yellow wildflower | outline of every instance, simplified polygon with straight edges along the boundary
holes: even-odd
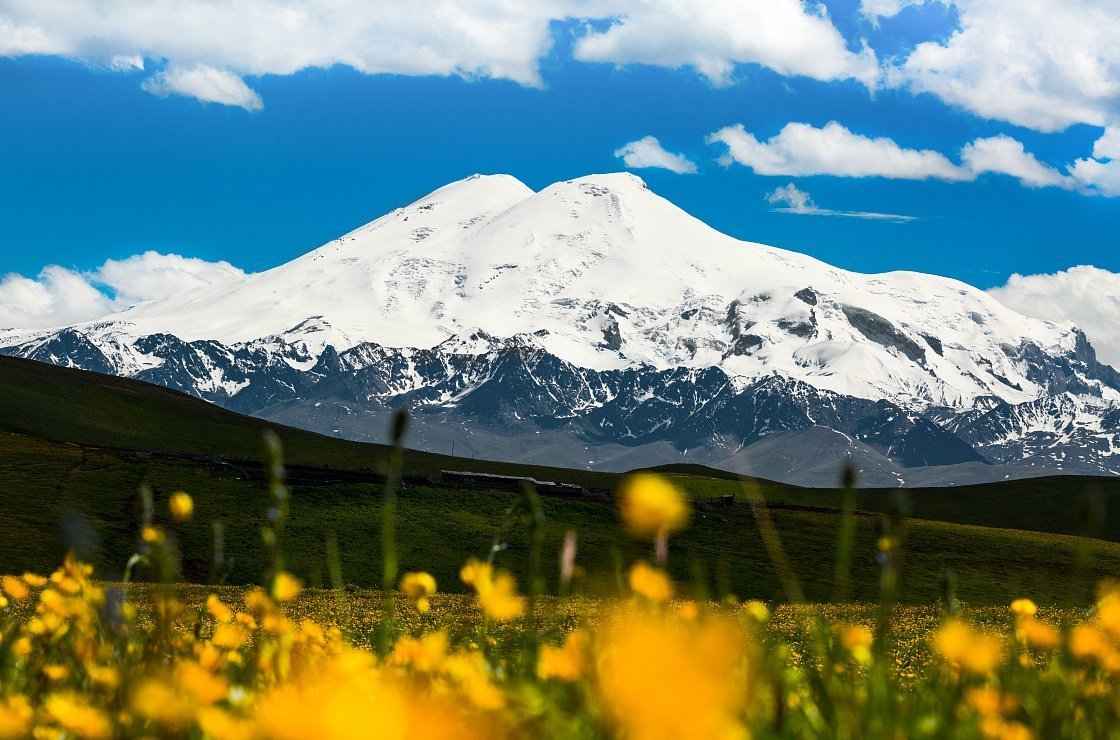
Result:
[[[26,598],[30,593],[28,588],[20,579],[6,574],[0,581],[4,592],[15,601],[20,601]]]
[[[141,529],[141,539],[146,543],[153,545],[158,545],[163,543],[166,538],[164,532],[159,527],[151,526],[147,526]]]
[[[1021,598],[1013,601],[1010,606],[1012,612],[1019,618],[1030,617],[1034,617],[1037,612],[1037,607],[1034,602],[1029,599]]]
[[[273,582],[272,595],[279,602],[285,602],[293,600],[302,590],[302,584],[296,577],[286,571],[282,571],[275,578]]]
[[[1016,634],[1019,639],[1026,644],[1044,651],[1051,651],[1057,648],[1060,642],[1060,632],[1052,626],[1033,618],[1021,619],[1016,628]]]
[[[422,613],[426,613],[430,607],[429,596],[436,592],[437,585],[435,579],[429,574],[425,572],[410,572],[403,576],[400,583],[400,590],[407,596],[415,602],[418,610]]]
[[[935,647],[944,659],[951,665],[967,673],[984,674],[991,672],[1002,662],[1004,649],[1003,641],[997,637],[980,633],[968,625],[958,620],[953,620],[943,625],[935,634]]]
[[[524,611],[524,598],[517,596],[516,581],[511,574],[502,571],[494,572],[490,565],[471,558],[461,570],[460,576],[464,583],[473,586],[478,596],[480,605],[489,617],[497,621],[503,621],[519,617]]]
[[[636,740],[746,737],[736,720],[744,680],[738,669],[743,645],[741,632],[732,625],[721,621],[708,621],[690,625],[674,624],[645,613],[624,612],[611,619],[597,640],[596,663],[597,690],[608,715],[623,735]]]
[[[22,576],[24,583],[33,588],[40,588],[46,585],[48,578],[29,572],[25,572]]]
[[[620,492],[620,508],[623,521],[629,531],[636,536],[649,539],[660,539],[685,527],[689,518],[689,505],[682,491],[663,476],[650,473],[637,473],[623,480]]]
[[[244,644],[248,637],[247,633],[242,625],[235,623],[220,624],[215,628],[213,636],[211,640],[215,646],[228,650],[235,650],[239,648]]]
[[[64,680],[70,676],[70,671],[67,666],[59,664],[49,664],[44,666],[42,670],[44,675],[49,679],[53,681],[60,681]]]
[[[194,508],[193,500],[190,495],[183,491],[177,491],[171,494],[168,505],[172,516],[176,521],[184,522],[188,520],[192,517]]]
[[[673,597],[673,586],[671,580],[664,572],[645,563],[640,561],[633,566],[629,573],[629,585],[632,591],[655,604],[662,603]]]
[[[568,635],[562,647],[546,646],[541,648],[537,669],[537,676],[543,680],[552,679],[570,682],[577,680],[585,673],[586,655],[589,643],[589,636],[583,630],[576,630]]]
[[[189,692],[197,701],[206,704],[211,704],[219,701],[226,697],[229,687],[228,681],[221,677],[215,675],[206,669],[201,664],[191,661],[182,661],[176,666],[174,677],[177,685]]]
[[[225,604],[221,600],[216,594],[211,593],[207,598],[206,603],[206,607],[207,611],[216,622],[223,623],[228,623],[232,621],[233,617],[233,611]]]
[[[869,663],[871,659],[871,648],[874,637],[870,629],[862,625],[849,624],[840,628],[840,640],[842,645],[858,662]]]
[[[192,698],[179,691],[171,683],[158,679],[145,679],[133,693],[131,699],[131,707],[137,714],[169,730],[184,729],[192,723],[196,706]]]
[[[433,672],[440,669],[448,652],[449,640],[447,633],[441,630],[418,638],[407,637],[402,638],[396,642],[390,658],[390,663],[401,666],[409,666],[418,671],[425,672]]]
[[[197,722],[199,727],[206,736],[215,740],[249,740],[255,736],[255,730],[252,722],[235,716],[224,710],[215,707],[207,706],[199,709],[197,713]]]
[[[111,736],[112,728],[108,718],[102,711],[92,706],[78,694],[71,692],[52,694],[44,701],[44,708],[53,721],[78,737],[94,740]]]
[[[769,621],[771,614],[769,608],[761,601],[753,599],[746,602],[743,606],[745,612],[750,616],[752,620],[760,624]]]
[[[0,699],[0,738],[16,738],[26,736],[30,728],[33,712],[32,708],[27,698],[20,695]]]

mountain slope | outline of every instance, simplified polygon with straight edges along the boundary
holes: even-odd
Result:
[[[0,559],[10,571],[49,571],[72,546],[99,564],[99,576],[117,578],[135,547],[140,507],[137,489],[141,482],[151,486],[160,513],[171,490],[189,490],[197,502],[194,520],[174,527],[188,579],[208,579],[213,545],[211,523],[218,518],[225,524],[225,557],[233,583],[256,583],[268,562],[258,531],[268,500],[267,489],[243,460],[220,459],[215,448],[254,460],[263,423],[152,385],[10,358],[0,360],[0,500]],[[937,598],[946,567],[959,576],[959,595],[975,603],[1005,604],[1027,590],[1042,602],[1089,601],[1091,585],[1120,571],[1120,481],[1099,481],[1108,505],[1100,535],[1114,542],[1090,541],[1058,535],[1080,531],[1078,508],[1083,489],[1095,481],[1071,478],[991,485],[969,490],[930,489],[911,492],[915,515],[943,521],[909,521],[902,598],[926,603]],[[832,592],[832,570],[819,568],[834,557],[840,493],[747,480],[694,466],[665,470],[697,500],[731,494],[737,502],[729,508],[711,503],[698,505],[692,526],[674,541],[670,567],[682,583],[694,583],[698,571],[723,580],[742,597],[780,598],[779,584],[743,494],[749,487],[773,505],[772,517],[809,598],[827,599]],[[328,557],[323,540],[334,533],[344,578],[352,584],[378,583],[369,553],[377,551],[380,487],[339,470],[371,466],[381,448],[278,428],[286,444],[293,499],[285,546],[288,566],[309,584],[322,584]],[[479,490],[456,490],[412,479],[400,492],[397,529],[402,568],[430,570],[445,590],[455,590],[463,559],[486,550],[514,494]],[[621,535],[614,505],[595,499],[545,497],[544,553],[558,553],[566,531],[580,532],[579,562],[594,577],[613,577],[612,553],[618,548],[629,559],[643,557],[643,545]],[[440,466],[518,474],[610,487],[617,478],[611,474],[524,468],[410,452],[404,456],[407,470],[438,471]],[[874,601],[878,589],[876,561],[879,527],[875,516],[859,516],[853,563],[853,597]],[[527,545],[524,529],[514,528],[499,559],[517,571],[525,561]],[[861,490],[858,508],[868,511],[891,511],[897,491]],[[1069,577],[1084,551],[1091,547],[1096,556],[1080,586]],[[135,444],[166,454],[137,454]]]
[[[359,439],[373,438],[389,410],[402,404],[418,411],[429,449],[448,449],[453,442],[482,457],[526,456],[556,464],[615,468],[624,460],[667,462],[693,455],[700,462],[735,469],[741,453],[769,434],[827,427],[852,439],[848,449],[831,446],[834,456],[859,455],[861,444],[883,458],[871,466],[902,482],[908,468],[937,466],[952,483],[954,465],[998,464],[990,479],[1029,473],[1034,468],[1120,474],[1119,373],[1100,363],[1077,327],[1025,318],[973,287],[945,278],[904,272],[864,275],[834,268],[802,254],[736,240],[715,231],[658,196],[633,175],[613,173],[560,182],[536,193],[509,176],[476,176],[446,186],[285,265],[235,281],[137,306],[89,324],[49,332],[0,331],[0,352],[148,380],[245,412]],[[1064,430],[1039,436],[1044,426]]]

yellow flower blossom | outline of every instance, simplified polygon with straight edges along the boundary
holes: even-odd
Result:
[[[147,526],[142,528],[141,533],[141,538],[143,542],[153,545],[158,545],[163,543],[166,538],[165,534],[161,528],[154,526]]]
[[[672,598],[674,589],[671,581],[666,573],[643,562],[638,562],[630,570],[628,580],[631,590],[654,604],[660,604]]]
[[[512,575],[503,571],[494,571],[490,565],[472,558],[461,570],[460,575],[463,582],[473,587],[477,593],[480,605],[489,617],[497,621],[505,621],[522,615],[525,607],[524,598],[517,595],[516,582]]]
[[[596,640],[596,665],[597,691],[610,718],[624,736],[636,740],[746,737],[738,722],[738,703],[744,680],[738,669],[743,644],[740,631],[721,621],[707,621],[689,626],[674,624],[648,614],[627,612],[611,619]]]
[[[1029,599],[1021,598],[1013,601],[1010,606],[1011,610],[1016,616],[1021,618],[1026,617],[1034,617],[1037,612],[1037,607],[1034,602]]]
[[[589,637],[587,633],[581,630],[576,630],[569,634],[562,647],[543,646],[540,652],[537,668],[537,676],[543,680],[554,679],[569,682],[576,681],[584,675],[586,668]]]
[[[935,647],[947,663],[967,673],[980,674],[989,673],[1001,664],[1004,656],[1004,643],[999,637],[980,633],[968,625],[958,620],[952,620],[943,625],[935,634]]]
[[[840,640],[843,647],[860,663],[869,663],[871,659],[871,649],[874,638],[872,631],[864,625],[847,624],[840,628]]]
[[[5,593],[12,599],[16,601],[20,601],[26,598],[30,592],[26,585],[18,578],[6,574],[0,581],[0,585]]]
[[[192,698],[179,690],[172,682],[151,678],[143,681],[134,691],[131,698],[131,706],[133,710],[146,719],[155,723],[168,730],[180,730],[189,726],[193,721],[196,704]]]
[[[168,504],[171,515],[176,521],[183,522],[188,520],[192,517],[194,509],[194,502],[190,495],[183,491],[177,491],[171,494]]]
[[[296,577],[286,571],[278,574],[273,581],[272,595],[277,601],[282,603],[290,601],[297,597],[302,590],[302,584]]]
[[[390,656],[390,663],[400,666],[409,666],[420,672],[434,672],[441,668],[448,652],[450,642],[447,633],[442,630],[425,635],[420,638],[404,637],[397,641]]]
[[[235,623],[220,624],[216,627],[211,641],[216,646],[228,650],[235,650],[239,648],[244,644],[248,637],[246,630],[242,625]]]
[[[212,704],[221,700],[227,695],[229,688],[229,682],[225,679],[210,672],[199,663],[191,661],[181,661],[175,669],[174,678],[177,685],[192,695],[194,699],[203,704]]]
[[[208,706],[197,709],[197,724],[206,736],[215,740],[250,740],[256,736],[255,726],[252,721],[236,716],[227,711],[216,707]]]
[[[44,702],[46,712],[54,722],[81,739],[94,740],[112,737],[112,727],[106,714],[92,705],[82,697],[72,691],[49,695]]]
[[[678,487],[662,476],[650,473],[637,473],[626,478],[620,487],[620,510],[624,524],[633,535],[652,540],[665,537],[685,527],[689,519],[689,506],[684,494]]]
[[[34,712],[28,699],[20,694],[0,699],[0,738],[20,738],[27,736],[33,718]]]
[[[230,623],[233,619],[233,611],[225,604],[221,600],[216,594],[210,593],[207,598],[206,603],[206,610],[216,622],[223,623]]]
[[[22,575],[22,579],[26,585],[32,588],[40,588],[46,585],[48,581],[48,578],[30,572],[26,572]]]
[[[400,590],[414,602],[421,613],[426,613],[430,607],[429,596],[436,592],[437,586],[435,579],[429,574],[425,572],[410,572],[403,576],[400,583]]]

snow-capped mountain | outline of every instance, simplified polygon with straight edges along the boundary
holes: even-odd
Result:
[[[417,413],[415,445],[488,457],[613,468],[686,460],[802,482],[832,483],[840,458],[853,455],[867,472],[866,482],[888,484],[989,479],[1050,469],[1120,474],[1120,373],[1098,362],[1084,335],[1072,325],[1026,318],[968,284],[910,271],[868,275],[841,270],[799,253],[743,242],[717,232],[658,196],[633,174],[608,174],[557,183],[537,193],[510,176],[476,176],[455,182],[280,267],[232,281],[132,307],[96,322],[48,331],[0,330],[1,352],[161,383],[243,412],[355,438],[381,439],[387,410],[405,404]],[[798,460],[799,445],[813,454]]]

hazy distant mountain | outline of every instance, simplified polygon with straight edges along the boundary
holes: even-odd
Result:
[[[631,174],[608,174],[557,183],[535,193],[511,176],[475,176],[449,185],[280,267],[235,281],[136,306],[93,323],[47,331],[0,330],[0,352],[160,383],[243,412],[359,439],[382,439],[388,410],[404,404],[416,413],[414,445],[486,457],[617,469],[686,460],[803,483],[831,484],[841,459],[851,456],[865,472],[864,482],[886,485],[976,481],[1057,471],[1120,474],[1120,373],[1098,362],[1083,334],[1071,324],[1026,318],[963,282],[911,272],[865,275],[841,270],[801,254],[733,239],[712,229],[658,196]]]

